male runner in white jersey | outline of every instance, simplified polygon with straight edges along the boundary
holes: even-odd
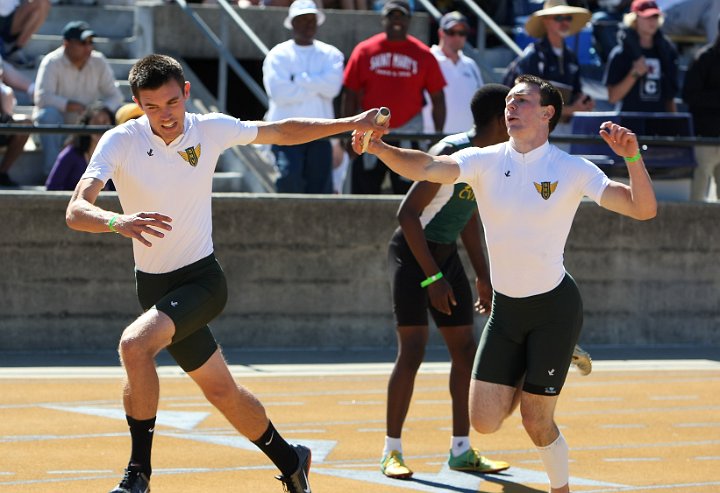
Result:
[[[145,312],[124,330],[119,345],[119,352],[126,374],[123,401],[132,440],[131,456],[123,479],[110,493],[145,493],[150,491],[151,449],[159,396],[159,384],[154,358],[164,347],[199,386],[207,397],[239,432],[254,442],[277,466],[286,491],[293,493],[311,493],[307,477],[312,455],[308,447],[288,444],[274,428],[257,398],[234,381],[218,346],[207,324],[223,310],[227,297],[225,277],[213,253],[211,205],[212,179],[218,157],[225,149],[235,145],[264,144],[295,145],[358,128],[385,132],[384,128],[374,123],[375,111],[340,119],[288,119],[275,122],[244,122],[223,114],[199,115],[185,112],[185,103],[189,96],[190,86],[179,63],[169,56],[151,55],[138,61],[130,70],[129,80],[134,100],[146,114],[110,130],[100,140],[85,173],[77,186],[66,211],[66,222],[72,229],[96,233],[112,231],[133,240],[138,298]],[[114,180],[123,210],[122,214],[104,210],[94,204],[107,179]]]
[[[563,266],[563,251],[575,213],[583,197],[587,196],[606,209],[640,220],[652,219],[656,214],[657,205],[651,181],[641,158],[636,136],[628,129],[610,122],[602,123],[599,134],[612,150],[626,159],[630,186],[609,179],[599,168],[583,158],[571,156],[547,142],[562,112],[562,98],[558,90],[547,82],[534,76],[522,75],[506,98],[505,119],[510,142],[483,148],[466,148],[448,156],[434,156],[418,151],[388,146],[374,134],[368,149],[397,173],[415,181],[425,180],[440,183],[468,183],[472,186],[485,232],[494,294],[492,309],[477,352],[470,391],[470,418],[473,426],[480,434],[497,431],[519,398],[523,425],[537,448],[548,475],[552,493],[569,493],[568,447],[554,420],[554,411],[582,324],[582,303],[578,288]],[[356,151],[361,151],[360,132],[355,132],[352,143]]]

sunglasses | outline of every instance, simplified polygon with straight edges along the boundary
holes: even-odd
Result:
[[[448,36],[454,37],[457,36],[462,37],[466,37],[468,32],[464,31],[460,31],[446,30],[443,32]]]
[[[554,21],[558,23],[565,22],[572,22],[574,16],[570,15],[555,15],[553,18]]]

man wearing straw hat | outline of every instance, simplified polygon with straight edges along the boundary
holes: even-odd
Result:
[[[578,33],[591,18],[591,12],[584,8],[568,6],[564,0],[546,0],[542,10],[537,11],[530,16],[525,25],[527,33],[538,40],[528,45],[523,53],[509,67],[504,83],[512,88],[516,76],[524,74],[535,75],[550,82],[561,91],[564,101],[561,123],[567,122],[575,111],[591,111],[594,107],[594,101],[582,91],[579,62],[575,53],[566,46],[564,38]],[[560,126],[557,130],[564,130]]]

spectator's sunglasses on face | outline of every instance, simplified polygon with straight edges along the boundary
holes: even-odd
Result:
[[[75,40],[76,43],[80,45],[91,46],[94,44],[94,39],[91,37],[84,40]]]
[[[572,22],[574,16],[570,15],[555,15],[553,18],[554,21],[558,23],[567,22]]]
[[[444,32],[447,36],[454,37],[456,36],[461,37],[465,37],[467,36],[467,32],[463,30],[454,30],[448,29],[450,30],[444,30]]]

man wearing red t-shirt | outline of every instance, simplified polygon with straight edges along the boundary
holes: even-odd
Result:
[[[344,88],[341,111],[343,115],[355,114],[361,109],[385,106],[391,110],[390,128],[402,132],[423,133],[422,109],[424,89],[430,94],[433,106],[433,120],[436,132],[442,132],[445,120],[445,103],[443,89],[446,84],[438,63],[427,46],[418,39],[407,34],[411,11],[406,0],[390,0],[383,6],[382,21],[384,32],[373,36],[359,43],[352,52],[344,72]],[[379,194],[386,173],[390,171],[393,193],[404,194],[412,183],[394,173],[370,153],[355,157],[352,167],[352,194]],[[404,148],[412,144],[400,142]]]

